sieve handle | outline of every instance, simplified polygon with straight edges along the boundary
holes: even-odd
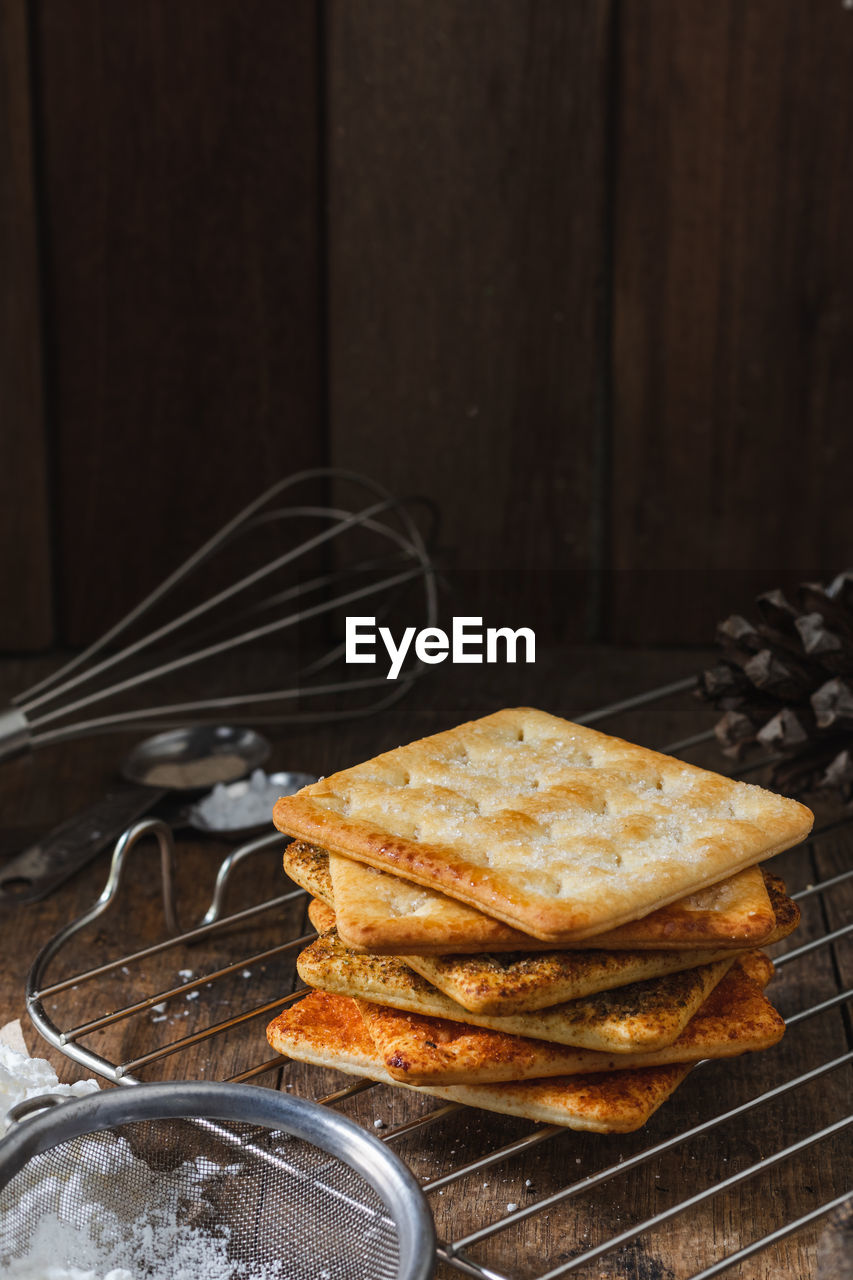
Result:
[[[51,1094],[44,1094],[22,1100],[9,1109],[5,1116],[5,1121],[8,1129],[17,1124],[29,1115],[66,1104],[69,1099],[67,1095]]]

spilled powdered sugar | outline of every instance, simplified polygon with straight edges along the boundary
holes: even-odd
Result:
[[[8,1044],[0,1042],[0,1138],[9,1127],[6,1117],[11,1108],[21,1102],[45,1093],[66,1094],[71,1097],[81,1097],[99,1089],[97,1082],[91,1079],[71,1085],[59,1084],[57,1075],[45,1059],[32,1059],[25,1053],[19,1052]]]
[[[124,1136],[105,1133],[98,1147],[97,1163],[71,1163],[61,1176],[49,1172],[34,1186],[25,1187],[5,1212],[14,1217],[17,1237],[28,1241],[25,1255],[6,1262],[0,1255],[0,1271],[6,1280],[196,1280],[202,1276],[210,1280],[273,1280],[281,1274],[281,1263],[260,1262],[257,1267],[230,1256],[228,1226],[192,1225],[180,1218],[204,1217],[208,1208],[204,1190],[212,1168],[203,1158],[189,1161],[172,1170],[152,1169],[146,1161],[135,1156]]]
[[[146,1160],[137,1158],[123,1136],[106,1132],[97,1140],[97,1160],[69,1160],[65,1168],[55,1164],[37,1180],[18,1174],[0,1194],[0,1272],[5,1280],[195,1280],[202,1275],[210,1280],[277,1280],[283,1264],[266,1261],[255,1268],[229,1256],[229,1227],[200,1227],[178,1221],[178,1205],[182,1217],[203,1216],[207,1207],[204,1192],[213,1167],[201,1157],[170,1170],[152,1169]],[[0,1040],[0,1134],[9,1127],[5,1115],[17,1103],[45,1093],[82,1097],[100,1089],[94,1079],[62,1086],[47,1060],[32,1058]],[[26,1241],[24,1254],[11,1241]]]
[[[84,1219],[70,1226],[63,1216],[39,1213],[32,1231],[26,1256],[10,1263],[2,1274],[10,1280],[139,1280],[143,1277],[156,1277],[160,1280],[191,1280],[201,1275],[216,1280],[230,1280],[238,1266],[227,1257],[227,1237],[218,1239],[195,1229],[179,1226],[167,1207],[154,1203],[128,1225],[113,1212],[106,1211],[96,1202],[89,1201]],[[69,1177],[68,1194],[76,1197],[88,1189],[80,1185],[80,1173],[76,1172]]]

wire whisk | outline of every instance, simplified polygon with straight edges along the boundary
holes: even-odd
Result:
[[[33,748],[133,726],[153,730],[211,722],[211,714],[227,711],[230,721],[275,724],[320,722],[373,714],[405,694],[420,671],[415,664],[390,683],[383,674],[352,678],[341,665],[345,644],[336,638],[313,639],[307,662],[295,656],[284,688],[224,693],[219,682],[230,677],[225,655],[255,645],[365,601],[381,617],[414,585],[417,589],[416,608],[424,626],[433,626],[438,618],[435,573],[425,540],[410,510],[416,504],[431,506],[424,498],[399,499],[369,477],[336,467],[304,470],[278,481],[242,510],[107,632],[53,673],[17,696],[0,716],[0,760]],[[296,526],[305,532],[278,554],[266,555],[258,567],[240,569],[235,580],[138,636],[137,624],[204,565],[254,529],[267,541]],[[207,668],[210,692],[199,698],[109,710],[103,705],[147,693],[155,683],[217,658],[221,665]],[[350,507],[294,501],[294,491],[305,485],[350,486],[359,498]],[[301,561],[332,546],[339,552],[330,568],[323,565],[302,579],[291,578]],[[349,533],[354,544],[347,559],[339,540]]]

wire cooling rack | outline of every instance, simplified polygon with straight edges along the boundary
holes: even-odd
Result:
[[[353,1109],[366,1126],[382,1095],[394,1092],[397,1117],[379,1136],[396,1146],[416,1171],[437,1215],[450,1226],[438,1248],[443,1263],[478,1280],[549,1280],[574,1273],[710,1280],[818,1221],[850,1199],[853,1191],[833,1185],[819,1195],[824,1156],[843,1168],[838,1145],[852,1122],[848,1071],[853,1058],[849,1022],[839,1040],[839,1008],[851,1000],[837,946],[853,932],[853,921],[829,922],[847,892],[853,868],[816,879],[809,870],[815,847],[823,840],[843,839],[853,817],[844,815],[815,829],[796,853],[810,881],[792,894],[809,916],[811,937],[773,957],[780,974],[792,966],[794,1000],[815,989],[811,979],[819,965],[835,987],[784,1012],[787,1032],[776,1050],[725,1062],[700,1062],[687,1079],[695,1121],[684,1126],[685,1109],[666,1104],[641,1133],[603,1137],[500,1117],[359,1079],[327,1091],[328,1073],[255,1053],[264,1040],[258,1026],[302,994],[304,987],[217,1019],[212,1013],[218,988],[254,967],[291,958],[316,935],[309,933],[257,951],[245,948],[244,931],[256,933],[262,917],[277,916],[307,897],[299,888],[233,913],[223,908],[236,868],[282,842],[278,834],[253,841],[227,856],[219,870],[211,905],[198,926],[180,931],[174,899],[171,831],[160,822],[139,822],[118,841],[106,887],[94,907],[44,946],[30,972],[26,1006],[41,1035],[70,1058],[114,1084],[132,1085],[162,1070],[166,1059],[211,1042],[206,1057],[216,1067],[215,1041],[242,1032],[252,1062],[226,1079],[241,1082],[268,1075],[277,1087],[293,1088],[288,1072],[323,1104]],[[171,937],[55,982],[47,975],[70,941],[122,900],[128,861],[141,840],[159,842],[165,918]],[[167,952],[197,968],[200,947],[225,935],[235,958],[195,977],[189,965],[180,983],[146,991],[139,999],[61,1027],[52,1014],[60,997],[121,975],[139,974]],[[716,1260],[696,1271],[691,1261],[677,1273],[664,1262],[669,1225],[683,1214],[698,1224],[717,1197],[732,1207],[721,1243],[715,1231]],[[763,1199],[780,1195],[778,1177],[782,1168],[794,1169],[798,1204],[773,1229],[755,1238],[743,1196],[751,1189]],[[162,1011],[181,999],[198,1001],[195,1013],[212,1012],[204,1026],[158,1045],[144,1046],[152,1021],[167,1021]],[[91,1045],[107,1028],[141,1022],[143,1051],[112,1062]],[[689,690],[695,682],[686,679],[575,718],[588,724]],[[702,1165],[708,1142],[731,1154],[731,1174],[702,1181]],[[480,1191],[499,1179],[513,1197],[500,1214]],[[705,731],[662,748],[680,756],[713,736]],[[646,1205],[656,1206],[662,1176],[678,1187],[664,1208],[643,1212]],[[808,1111],[822,1120],[801,1132],[791,1118]],[[757,775],[768,759],[734,770],[736,776]],[[412,1112],[399,1120],[400,1096]],[[818,1030],[832,1017],[832,1034]],[[548,1175],[540,1186],[545,1153]]]

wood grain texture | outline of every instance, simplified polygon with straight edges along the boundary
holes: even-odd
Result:
[[[613,294],[613,636],[617,639],[708,638],[716,621],[774,582],[833,573],[850,559],[850,528],[844,486],[853,462],[853,436],[850,431],[853,256],[848,214],[853,198],[853,107],[848,89],[853,42],[852,17],[842,4],[816,5],[658,0],[649,5],[626,4],[621,8]]]
[[[7,0],[0,9],[0,262],[0,542],[0,648],[26,650],[47,647],[53,638],[52,579],[45,442],[35,178],[33,162],[33,128],[27,0]]]
[[[513,0],[381,0],[366,6],[331,0],[328,11],[329,317],[331,452],[336,463],[362,467],[400,493],[429,493],[443,507],[443,536],[455,588],[447,613],[488,612],[492,623],[541,624],[547,634],[585,633],[590,572],[595,562],[604,234],[605,135],[610,3],[602,0],[562,5]]]
[[[608,569],[610,634],[621,641],[709,639],[715,621],[768,586],[828,575],[848,563],[853,262],[848,212],[853,202],[853,110],[848,90],[853,20],[845,5],[685,0],[616,5],[609,0],[326,0],[220,2],[8,0],[0,14],[4,104],[0,126],[0,389],[0,592],[0,647],[43,647],[52,637],[49,525],[55,525],[58,628],[71,643],[97,635],[270,479],[328,459],[369,471],[397,492],[426,492],[444,508],[445,614],[484,613],[489,625],[536,625],[540,638],[589,634]],[[42,366],[46,367],[52,457],[45,457]],[[40,190],[43,256],[38,262],[34,187]],[[40,343],[39,277],[44,280],[46,345]]]
[[[633,1175],[622,1174],[593,1191],[548,1209],[473,1251],[475,1257],[522,1279],[571,1259],[576,1252],[757,1161],[841,1114],[850,1097],[843,1072],[837,1072],[649,1162]],[[379,717],[328,728],[290,730],[278,736],[270,767],[299,767],[326,774],[408,739],[504,705],[532,702],[557,711],[582,710],[683,675],[705,656],[696,652],[578,648],[545,651],[537,668],[483,668],[473,680],[465,668],[429,673],[411,696]],[[779,1045],[765,1053],[699,1068],[638,1135],[565,1134],[429,1193],[441,1235],[453,1236],[506,1215],[509,1203],[523,1206],[786,1080],[847,1048],[844,1018],[837,1008],[790,1028]],[[842,1192],[849,1164],[842,1138],[823,1144],[686,1214],[580,1272],[616,1280],[680,1280],[784,1221]],[[8,827],[23,830],[58,820],[99,793],[124,743],[102,738],[6,763],[0,771],[0,804]],[[109,1028],[95,1042],[107,1056],[131,1054],[288,991],[293,972],[285,962],[276,962],[202,991],[197,1001],[175,1000],[156,1024],[151,1015]],[[295,934],[302,922],[295,910],[259,929],[233,928],[213,946],[194,947],[150,959],[107,987],[69,993],[57,1015],[81,1019],[109,1000],[138,997],[177,979],[181,967],[201,973],[218,962],[237,961],[262,942]],[[37,947],[96,898],[106,873],[103,859],[67,883],[53,898],[1,920],[0,1021],[22,1015],[24,975]],[[432,1179],[531,1131],[532,1125],[511,1118],[465,1109],[391,1141],[423,1181]],[[125,898],[68,960],[70,966],[107,958],[162,929],[153,855],[141,851]],[[222,1040],[202,1042],[146,1070],[146,1078],[214,1078],[266,1057],[260,1018]],[[710,723],[708,710],[686,695],[609,719],[602,727],[656,747],[684,737]],[[839,982],[829,947],[780,969],[767,991],[784,1015],[794,1014],[833,994]],[[740,1280],[773,1280],[780,1275],[815,1280],[818,1225],[767,1250],[733,1273]],[[206,904],[222,846],[183,838],[179,844],[178,891],[184,920],[194,920]],[[790,850],[774,861],[794,892],[850,863],[850,828],[807,849]],[[435,1106],[435,1101],[380,1087],[347,1102],[343,1109],[379,1136]],[[294,1063],[257,1081],[314,1097],[349,1078]],[[834,892],[824,905],[816,896],[805,900],[801,930],[775,950],[780,954],[826,931],[825,909],[840,924],[846,899]],[[276,864],[246,866],[230,900],[235,908],[284,886]],[[42,673],[39,663],[0,663],[0,693],[24,686]],[[711,768],[721,761],[712,743],[689,751],[694,762]],[[65,1080],[82,1074],[62,1057],[49,1053]],[[32,1050],[46,1052],[30,1027],[24,1026]],[[459,1273],[442,1267],[443,1280]]]
[[[44,125],[48,314],[57,417],[58,518],[64,638],[75,644],[100,633],[246,502],[279,477],[322,458],[318,182],[318,59],[315,0],[253,0],[237,5],[145,0],[126,6],[103,0],[39,0],[35,7]]]

